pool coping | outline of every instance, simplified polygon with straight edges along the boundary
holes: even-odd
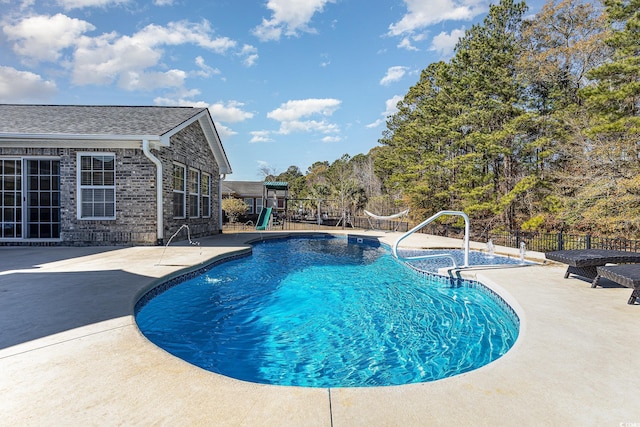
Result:
[[[626,305],[628,290],[614,287],[591,289],[589,283],[576,279],[563,279],[564,267],[552,264],[518,269],[477,270],[464,272],[485,284],[501,288],[500,295],[518,305],[521,332],[513,348],[501,358],[474,371],[438,381],[402,386],[324,389],[258,385],[230,379],[200,369],[174,358],[145,339],[138,330],[133,319],[134,297],[170,275],[198,267],[204,262],[226,253],[246,249],[246,242],[266,233],[239,233],[208,238],[200,254],[190,247],[169,247],[172,265],[155,267],[147,264],[158,258],[159,248],[116,248],[107,253],[78,249],[50,248],[2,248],[3,264],[0,273],[0,294],[5,300],[21,296],[33,302],[28,309],[47,308],[52,302],[46,287],[66,290],[63,280],[77,280],[77,286],[90,286],[83,277],[101,280],[101,303],[118,305],[113,313],[130,312],[0,349],[0,409],[7,424],[46,425],[54,421],[73,425],[126,424],[310,425],[437,425],[441,424],[522,425],[556,424],[571,425],[603,425],[639,422],[640,412],[628,399],[638,388],[624,363],[611,361],[611,355],[637,355],[639,307]],[[20,328],[15,322],[25,308],[18,304],[1,306],[0,323],[5,334]],[[57,322],[57,316],[85,315],[84,307],[75,305],[74,295],[58,292],[56,303],[67,300],[78,313],[52,313],[41,321]],[[131,297],[125,310],[119,300],[110,302],[109,284],[120,285],[119,292],[126,290]],[[456,240],[445,240],[427,235],[415,237],[415,245],[457,244]],[[358,233],[391,241],[397,234]],[[33,283],[42,276],[49,283]],[[119,280],[124,278],[128,283],[116,283],[110,275]],[[80,300],[94,310],[91,300]]]

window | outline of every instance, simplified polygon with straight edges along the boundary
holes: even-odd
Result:
[[[199,217],[200,209],[200,171],[195,169],[189,168],[189,215],[191,218],[195,218]]]
[[[202,175],[201,194],[202,192],[202,216],[206,218],[211,217],[211,175],[204,173]]]
[[[174,218],[185,218],[186,206],[186,200],[185,196],[186,190],[186,166],[174,162],[173,167],[173,214]]]
[[[247,213],[248,214],[252,214],[254,213],[254,209],[253,203],[254,205],[254,199],[252,198],[244,198],[243,200],[246,205],[248,206]]]
[[[78,215],[79,219],[115,219],[115,154],[89,153],[78,153],[78,181],[79,185],[78,210]]]
[[[260,213],[263,207],[263,198],[256,198],[256,213]]]

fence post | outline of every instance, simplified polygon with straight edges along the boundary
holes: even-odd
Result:
[[[557,240],[558,246],[558,250],[563,250],[563,237],[562,232],[559,232],[558,235],[558,242]]]
[[[591,249],[591,235],[589,234],[587,234],[585,239],[586,249]]]

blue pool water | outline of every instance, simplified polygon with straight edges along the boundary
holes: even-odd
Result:
[[[518,318],[494,295],[478,284],[460,281],[454,283],[426,278],[396,261],[385,248],[366,244],[350,244],[343,238],[295,238],[255,244],[252,255],[217,265],[198,277],[170,287],[138,308],[136,318],[139,328],[148,339],[174,355],[202,368],[234,378],[260,383],[314,387],[355,387],[396,385],[437,380],[481,367],[505,354],[516,340],[518,333]]]

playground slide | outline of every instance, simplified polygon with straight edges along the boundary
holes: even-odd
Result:
[[[265,230],[268,228],[269,222],[271,216],[272,208],[262,208],[256,225],[256,230]]]

